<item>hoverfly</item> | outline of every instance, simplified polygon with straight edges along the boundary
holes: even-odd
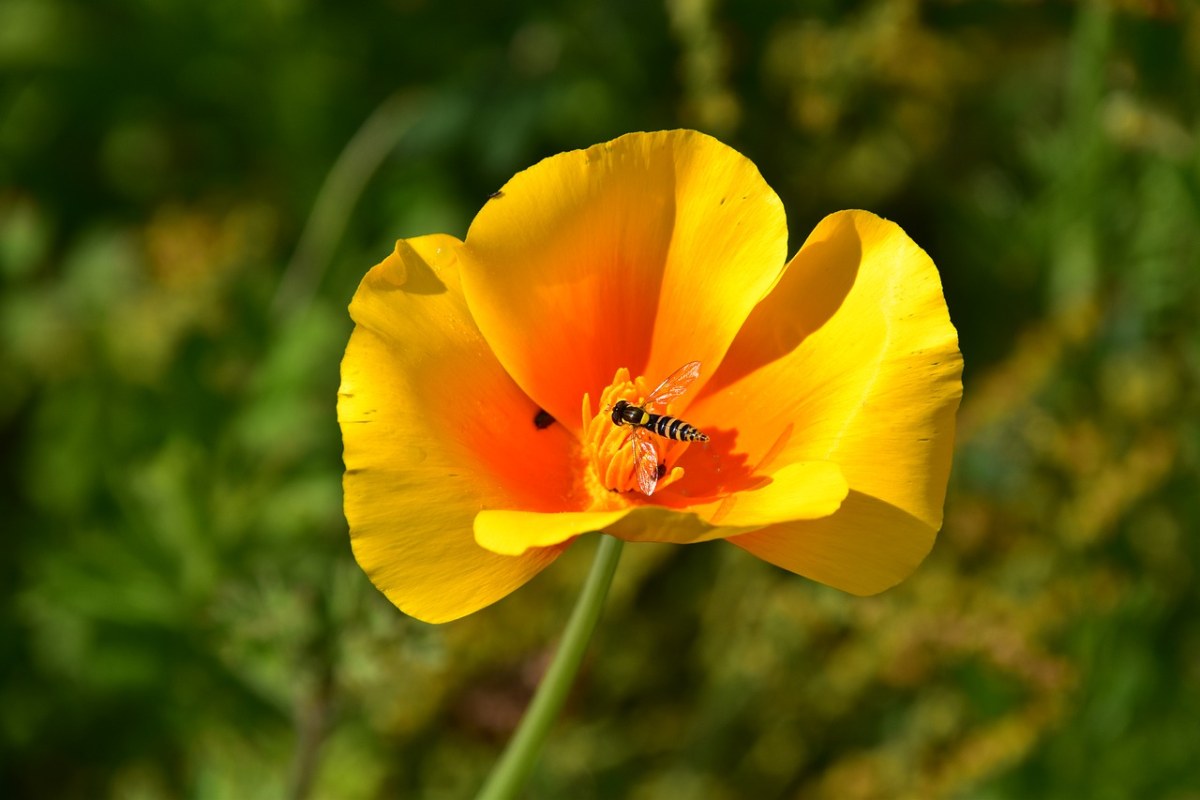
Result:
[[[680,367],[651,392],[643,407],[636,406],[624,400],[617,401],[612,408],[611,418],[615,426],[632,425],[628,440],[632,442],[637,481],[640,489],[647,496],[653,495],[659,478],[665,473],[660,464],[656,446],[647,432],[678,441],[708,441],[709,437],[690,424],[678,418],[658,413],[672,400],[682,395],[699,374],[700,362],[694,361]]]

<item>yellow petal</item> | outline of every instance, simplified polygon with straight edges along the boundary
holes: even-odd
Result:
[[[458,242],[449,236],[434,236],[398,242],[394,254],[367,273],[349,308],[356,325],[343,361],[338,413],[343,433],[345,509],[356,557],[371,579],[401,610],[430,623],[458,618],[495,601],[522,585],[556,557],[561,548],[532,549],[520,557],[501,556],[477,546],[472,533],[473,516],[484,507],[519,507],[548,511],[570,508],[576,446],[567,431],[557,423],[541,429],[533,421],[539,409],[503,371],[471,321],[461,294],[455,259]]]
[[[528,548],[567,544],[574,537],[588,532],[602,531],[628,541],[647,541],[686,544],[726,537],[754,530],[756,526],[745,527],[719,526],[711,524],[694,512],[672,510],[661,506],[641,505],[610,511],[563,513],[542,513],[516,510],[480,512],[475,521],[475,536],[480,545],[495,552],[511,555],[537,551]]]
[[[838,465],[831,462],[802,462],[783,466],[774,473],[759,487],[734,493],[723,499],[689,508],[711,523],[725,527],[754,528],[788,521],[816,519],[829,516],[837,511],[850,489]]]
[[[515,510],[487,510],[479,512],[474,521],[475,539],[480,546],[493,552],[507,556],[518,556],[535,548],[546,548],[564,544],[584,533],[604,530],[630,512],[629,508],[610,511],[590,511],[555,513],[543,513]]]
[[[911,574],[929,552],[936,536],[936,529],[896,508],[874,498],[852,491],[837,512],[827,518],[778,524],[728,540],[734,544],[773,564],[822,583],[860,596],[878,593],[895,585]]]
[[[735,448],[760,469],[800,461],[833,461],[840,466],[852,491],[874,497],[900,509],[935,530],[940,527],[952,452],[955,414],[961,394],[962,362],[934,263],[896,225],[864,211],[834,213],[817,226],[770,295],[756,308],[708,387],[707,396],[697,400],[689,411],[690,421],[702,428],[737,428]]]
[[[734,536],[782,521],[815,519],[835,513],[847,492],[847,486],[837,466],[828,462],[789,465],[763,481],[759,488],[738,493],[722,499],[681,509],[650,505],[638,505],[615,510],[568,513],[543,513],[515,510],[490,510],[480,512],[475,521],[476,539],[481,546],[498,553],[515,556],[534,548],[560,545],[585,532],[602,531],[627,541],[692,543]]]
[[[781,203],[750,161],[712,138],[691,130],[631,134],[602,145],[554,156],[515,176],[479,213],[468,232],[463,259],[463,287],[474,318],[502,364],[524,390],[579,436],[579,402],[585,392],[598,396],[619,366],[657,382],[688,361],[700,361],[705,369],[693,392],[710,376],[752,308],[778,278],[786,257],[786,226]]]

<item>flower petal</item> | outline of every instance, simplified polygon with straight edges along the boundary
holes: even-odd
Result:
[[[585,532],[602,531],[627,541],[692,543],[734,536],[782,521],[817,519],[836,512],[847,493],[847,485],[837,465],[827,462],[788,465],[773,475],[759,488],[738,493],[722,499],[681,509],[650,505],[638,505],[614,510],[551,514],[513,510],[484,510],[475,519],[475,538],[481,546],[498,553],[515,556],[533,548],[560,545]]]
[[[713,524],[737,528],[759,527],[787,521],[819,519],[835,513],[847,495],[849,487],[838,465],[831,462],[801,462],[783,466],[770,476],[765,484],[755,489],[735,492],[723,499],[689,508]]]
[[[515,510],[486,510],[478,512],[474,521],[475,538],[478,545],[493,552],[507,556],[518,556],[535,548],[546,548],[565,544],[575,537],[588,532],[602,531],[629,513],[631,508],[606,511],[588,511],[557,513],[544,513]]]
[[[775,564],[860,595],[880,591],[906,577],[929,551],[940,524],[952,453],[955,414],[961,394],[962,362],[934,263],[896,225],[861,210],[830,215],[817,226],[770,295],[756,308],[702,397],[688,411],[699,426],[733,425],[737,428],[735,449],[760,468],[793,461],[830,460],[841,466],[852,492],[839,511],[824,520],[778,525],[737,539],[735,543]]]
[[[817,226],[770,295],[756,308],[701,398],[689,410],[690,420],[701,427],[737,427],[736,449],[761,469],[798,461],[834,461],[841,467],[852,490],[885,501],[935,529],[939,528],[952,451],[955,414],[961,394],[962,360],[934,264],[895,224],[863,211],[833,213]]]
[[[472,520],[482,506],[519,507],[550,511],[572,507],[567,499],[578,465],[574,462],[576,445],[561,424],[539,428],[534,421],[539,409],[507,376],[472,323],[461,294],[455,259],[459,242],[445,235],[398,242],[394,254],[368,272],[349,307],[356,325],[343,361],[338,413],[343,433],[345,509],[356,559],[378,587],[404,612],[433,623],[457,618],[493,602],[519,587],[553,560],[562,548],[532,549],[519,558],[501,556],[478,547],[472,535]]]
[[[799,521],[775,525],[727,540],[762,559],[788,570],[833,587],[861,596],[876,594],[895,585],[911,574],[929,552],[936,536],[936,529],[893,506],[852,490],[839,510],[831,516],[811,521]]]
[[[678,511],[658,506],[642,505],[609,511],[566,513],[543,513],[523,511],[481,511],[475,519],[475,538],[481,546],[498,553],[513,555],[530,552],[529,548],[564,544],[582,533],[601,531],[628,541],[670,542],[680,544],[693,543],[732,536],[754,530],[757,526],[738,527],[713,525],[692,511]]]
[[[685,363],[696,360],[714,369],[753,307],[777,280],[786,257],[786,224],[781,203],[750,161],[713,138],[690,130],[631,134],[589,149],[554,156],[515,176],[477,215],[466,238],[462,271],[464,289],[473,317],[502,364],[527,393],[579,435],[578,405],[585,391],[597,397],[619,366],[657,381]]]

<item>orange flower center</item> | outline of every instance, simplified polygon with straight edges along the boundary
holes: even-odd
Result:
[[[600,395],[598,409],[594,414],[589,394],[584,394],[582,407],[584,456],[590,461],[592,469],[590,477],[597,485],[593,488],[610,492],[639,492],[633,440],[635,427],[627,424],[618,426],[612,421],[612,407],[622,400],[639,407],[644,404],[651,390],[642,376],[631,381],[628,369],[623,367],[616,371],[613,381]],[[674,464],[687,450],[690,443],[657,436],[647,431],[644,435],[650,437],[659,457],[657,492],[683,478],[684,469]],[[672,413],[669,404],[663,413]]]

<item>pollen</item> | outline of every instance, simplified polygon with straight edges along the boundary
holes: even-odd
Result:
[[[589,394],[584,394],[582,406],[584,452],[590,463],[597,488],[618,493],[639,492],[632,425],[614,425],[611,412],[614,405],[622,400],[637,406],[644,405],[651,390],[642,376],[632,381],[628,369],[623,367],[617,370],[611,383],[600,395],[598,408],[594,409]],[[685,475],[683,468],[674,465],[687,449],[690,443],[649,435],[658,454],[657,481],[656,492],[677,482]]]

